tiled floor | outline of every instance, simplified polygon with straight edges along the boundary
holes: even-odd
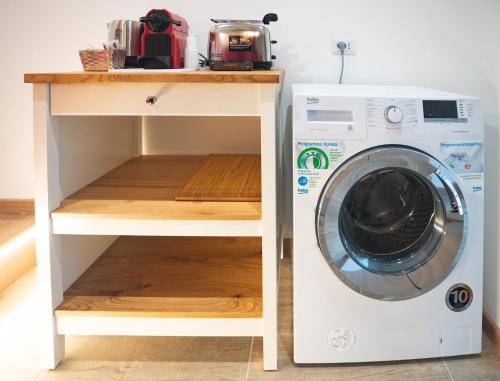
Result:
[[[496,354],[490,341],[485,337],[483,355],[442,360],[410,361],[394,363],[330,366],[295,366],[292,361],[292,345],[291,264],[289,258],[283,265],[280,300],[279,345],[279,372],[262,372],[262,340],[258,338],[214,338],[138,337],[67,337],[66,357],[56,371],[41,371],[36,362],[37,344],[36,329],[33,325],[36,308],[35,283],[36,274],[33,270],[0,295],[0,336],[2,340],[0,347],[0,381],[36,380],[41,381],[61,380],[65,381],[96,380],[102,381],[177,380],[324,380],[464,380],[500,380],[500,356]]]

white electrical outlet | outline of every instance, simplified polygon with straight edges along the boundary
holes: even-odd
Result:
[[[340,49],[336,45],[340,42],[344,42],[346,45],[344,52],[345,55],[355,55],[356,53],[355,46],[355,42],[351,40],[341,39],[332,39],[332,53],[335,55],[340,55],[341,53]]]

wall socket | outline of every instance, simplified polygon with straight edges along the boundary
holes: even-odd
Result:
[[[344,42],[346,45],[344,52],[345,55],[355,55],[356,53],[356,48],[355,43],[353,40],[339,39],[332,39],[332,54],[336,55],[340,55],[341,53],[337,45],[340,42]]]

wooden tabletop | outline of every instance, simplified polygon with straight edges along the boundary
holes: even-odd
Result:
[[[246,84],[250,83],[261,84],[277,84],[281,82],[283,75],[283,70],[278,69],[266,71],[216,71],[204,70],[185,72],[151,71],[131,69],[129,72],[125,70],[104,72],[86,72],[36,73],[29,73],[24,75],[24,83],[55,83],[60,84],[83,83],[148,83],[152,82],[157,83],[239,83]]]

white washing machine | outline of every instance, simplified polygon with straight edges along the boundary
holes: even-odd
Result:
[[[483,124],[479,100],[471,97],[416,87],[328,85],[295,85],[293,89],[294,215],[293,299],[294,303],[294,358],[296,363],[331,363],[400,360],[480,353],[481,347],[483,239]]]

